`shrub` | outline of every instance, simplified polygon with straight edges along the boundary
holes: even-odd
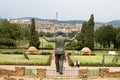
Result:
[[[97,54],[82,54],[85,56],[90,56],[88,55],[94,56]]]
[[[37,52],[25,52],[26,54],[31,55],[39,55],[41,53]]]
[[[73,52],[69,52],[68,55],[78,55],[78,53]]]
[[[50,65],[51,63],[52,58],[52,54],[51,54],[48,60],[46,65]]]
[[[48,44],[44,47],[47,48],[51,48],[52,50],[53,46],[49,44]]]
[[[2,54],[23,54],[23,52],[21,51],[1,51]]]
[[[68,63],[70,66],[74,66],[74,64],[70,57],[70,55],[68,55]]]
[[[49,52],[41,52],[40,55],[51,55],[51,53]]]

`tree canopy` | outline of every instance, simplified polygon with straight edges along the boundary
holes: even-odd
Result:
[[[23,39],[22,27],[18,24],[12,23],[10,23],[6,18],[4,21],[0,23],[0,46],[16,46],[16,41],[22,39]]]

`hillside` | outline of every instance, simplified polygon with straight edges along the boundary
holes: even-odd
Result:
[[[61,20],[49,19],[42,19],[35,17],[35,20],[38,21],[49,21],[57,24],[66,23],[74,25],[77,24],[81,24],[86,20],[64,20],[66,21]],[[105,23],[100,22],[96,22],[94,23],[98,25],[102,25],[106,24],[107,25],[120,26],[120,20],[112,20],[114,21],[110,21]],[[24,17],[20,18],[14,18],[19,20],[22,19],[29,19],[30,20],[34,17]],[[4,18],[0,18],[0,21],[4,20],[2,19]]]
[[[111,25],[116,26],[120,26],[120,20],[114,20],[112,21],[105,23]]]

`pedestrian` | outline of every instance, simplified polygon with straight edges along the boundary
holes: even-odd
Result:
[[[76,67],[76,62],[74,62],[74,67]]]
[[[77,59],[76,64],[76,65],[79,69],[80,63]]]

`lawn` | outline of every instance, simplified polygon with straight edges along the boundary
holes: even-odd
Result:
[[[9,54],[0,54],[0,64],[14,65],[48,65],[49,63],[48,64],[50,56],[48,55],[29,55],[27,56],[31,59],[30,60],[26,60],[23,55]]]
[[[97,63],[102,63],[102,56],[71,56],[71,58],[73,61],[73,62],[77,60],[81,61],[79,62],[82,63],[94,63],[92,64]],[[113,56],[107,56],[106,55],[105,60],[106,65],[107,63],[111,63],[113,58]]]
[[[54,47],[56,45],[52,42],[48,42],[44,39],[43,38],[39,38],[41,43],[40,48],[45,47],[47,46],[45,45],[52,45]]]
[[[87,55],[89,56],[81,55],[71,55],[70,58],[72,61],[73,62],[75,62],[77,59],[80,63],[80,65],[85,66],[102,66],[102,62],[103,54],[107,54],[108,51],[94,51],[91,53],[96,54],[95,56],[91,56]],[[105,66],[120,66],[120,60],[119,63],[115,64],[112,63],[112,61],[114,57],[115,56],[111,56],[107,55],[109,56],[105,56]],[[119,53],[119,52],[120,51],[116,52]]]

